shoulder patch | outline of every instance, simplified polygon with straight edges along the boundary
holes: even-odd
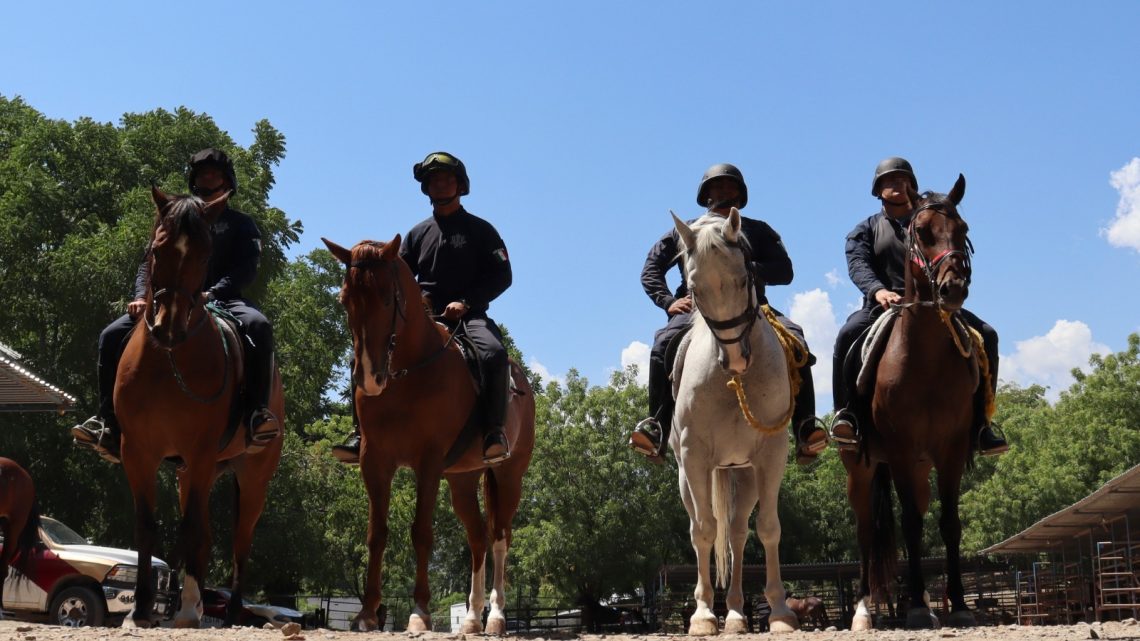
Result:
[[[509,261],[509,257],[506,248],[498,248],[492,252],[493,256],[501,263],[505,263]]]

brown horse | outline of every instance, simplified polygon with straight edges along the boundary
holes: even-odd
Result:
[[[181,606],[173,622],[180,627],[200,626],[200,587],[206,577],[210,547],[208,497],[217,478],[227,470],[233,471],[236,489],[232,591],[226,622],[235,624],[240,613],[244,571],[251,547],[254,527],[263,509],[268,486],[280,458],[283,439],[279,436],[258,452],[247,452],[246,427],[230,423],[235,403],[239,402],[242,370],[240,341],[228,325],[212,317],[201,292],[211,250],[210,226],[224,211],[230,192],[209,203],[192,196],[171,196],[154,187],[152,195],[158,210],[150,249],[146,310],[125,348],[117,372],[113,406],[122,426],[121,459],[135,503],[135,536],[139,557],[135,606],[124,621],[124,627],[149,627],[155,592],[151,563],[156,543],[155,505],[159,464],[168,458],[179,461],[177,474],[181,515],[178,549],[185,566]],[[284,403],[280,378],[275,368],[270,410],[284,423]]]
[[[430,630],[428,568],[433,540],[432,517],[442,476],[448,479],[454,511],[464,525],[471,553],[472,581],[463,633],[481,633],[488,535],[491,539],[495,571],[486,633],[504,634],[504,576],[513,518],[520,500],[522,479],[533,453],[535,412],[533,393],[517,365],[512,363],[513,388],[505,428],[512,455],[505,463],[489,468],[482,463],[481,439],[475,436],[454,463],[447,467],[447,454],[460,437],[476,403],[476,389],[460,351],[444,329],[434,321],[421,303],[423,295],[409,267],[399,256],[400,236],[387,243],[364,241],[349,250],[326,239],[321,239],[347,269],[341,297],[353,336],[355,398],[362,431],[360,467],[369,497],[368,565],[363,606],[352,622],[353,630],[377,630],[376,612],[381,603],[381,564],[388,535],[388,518],[392,478],[399,467],[410,467],[416,476],[417,497],[412,536],[417,562],[414,595],[415,606],[408,623],[408,631]],[[477,491],[483,482],[487,519],[480,514]]]
[[[916,206],[907,232],[906,291],[877,370],[871,408],[871,424],[864,431],[863,451],[840,453],[848,474],[848,497],[856,516],[861,562],[860,601],[852,625],[853,631],[872,627],[866,601],[889,585],[897,558],[890,488],[893,479],[902,510],[901,520],[909,566],[907,585],[910,596],[907,627],[929,627],[936,624],[925,599],[925,586],[921,568],[922,521],[930,500],[929,472],[935,468],[942,511],[939,526],[946,547],[947,590],[952,610],[948,625],[971,626],[975,621],[964,600],[960,566],[961,525],[958,513],[960,481],[972,453],[973,396],[980,380],[972,340],[959,336],[952,317],[963,306],[971,276],[967,225],[956,210],[965,192],[965,179],[960,175],[949,194],[911,194]]]
[[[816,596],[809,596],[802,598],[788,596],[785,603],[791,611],[795,613],[801,625],[810,621],[815,629],[822,630],[830,625],[828,616],[822,599]]]
[[[16,555],[28,553],[39,540],[40,515],[35,496],[34,485],[30,476],[22,467],[12,460],[0,457],[0,534],[3,540],[3,545],[0,549],[0,618],[2,620],[3,586],[9,571],[9,565]]]

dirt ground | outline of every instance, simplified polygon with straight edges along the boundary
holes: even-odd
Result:
[[[295,636],[285,637],[281,631],[249,628],[186,630],[159,629],[83,628],[77,629],[5,620],[0,622],[0,641],[84,641],[88,640],[131,641],[138,639],[171,639],[177,641],[222,641],[242,639],[269,641],[348,641],[360,639],[374,639],[378,641],[402,641],[411,638],[427,641],[463,641],[467,635],[448,633],[370,633],[366,634],[328,630],[306,630]],[[923,631],[890,630],[854,633],[843,631],[798,632],[780,636],[781,641],[941,641],[948,638],[957,641],[1028,641],[1040,639],[1064,641],[1078,641],[1088,639],[1140,639],[1140,626],[1133,621],[1086,625],[1025,627],[1021,626],[981,627],[967,630],[946,629]],[[582,635],[524,635],[510,635],[528,641],[682,641],[688,637],[681,635],[647,634]],[[725,641],[755,639],[759,635],[721,635]]]

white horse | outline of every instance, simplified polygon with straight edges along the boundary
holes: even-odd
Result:
[[[672,376],[676,403],[670,445],[678,462],[681,497],[691,519],[691,537],[698,563],[698,580],[695,591],[696,609],[690,620],[689,635],[716,635],[719,624],[711,609],[714,593],[710,578],[709,557],[715,546],[718,584],[723,587],[729,574],[726,557],[731,547],[731,585],[727,593],[726,633],[747,632],[747,622],[743,612],[742,566],[750,514],[759,501],[757,532],[764,547],[767,578],[764,592],[771,607],[770,628],[772,632],[791,632],[798,628],[798,619],[787,606],[779,559],[780,524],[777,513],[777,498],[787,459],[788,437],[785,429],[793,400],[787,362],[778,335],[759,308],[753,274],[747,263],[750,250],[741,232],[740,212],[734,207],[726,218],[708,213],[690,227],[673,215],[683,245],[685,274],[696,309],[687,347],[678,353]],[[751,407],[753,420],[770,427],[754,428],[745,417],[743,409]],[[727,386],[733,378],[743,387],[742,399]]]

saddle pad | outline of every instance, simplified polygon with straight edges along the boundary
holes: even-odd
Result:
[[[874,384],[874,377],[879,359],[883,353],[892,325],[898,314],[897,308],[892,307],[877,318],[869,329],[861,351],[862,364],[856,380],[856,390],[861,395],[868,395]]]

